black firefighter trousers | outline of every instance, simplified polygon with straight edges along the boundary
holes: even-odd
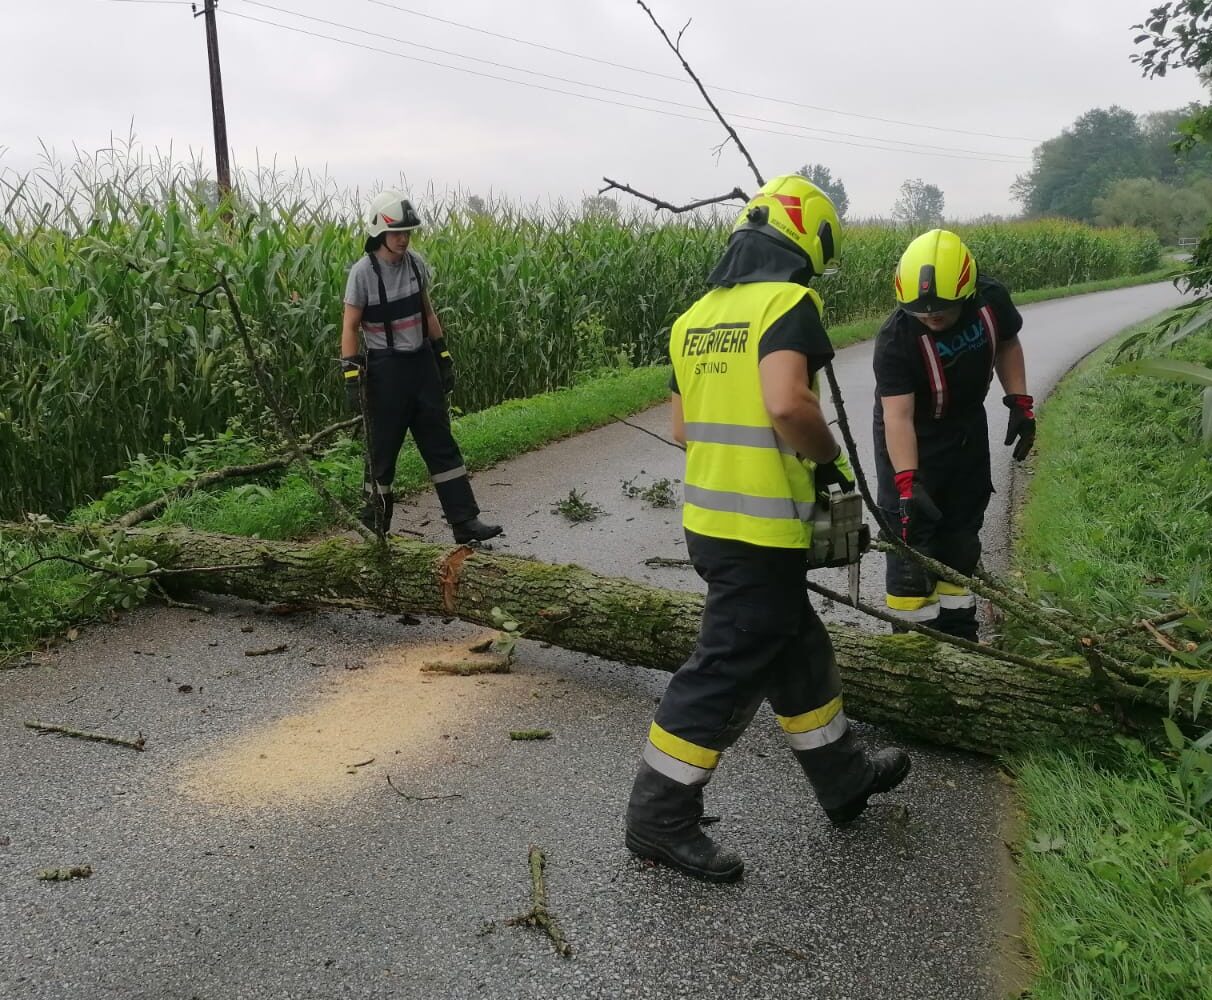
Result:
[[[420,350],[408,353],[391,350],[368,351],[367,380],[370,467],[365,478],[366,509],[363,517],[382,519],[383,531],[389,526],[393,497],[392,488],[398,457],[407,433],[411,430],[417,448],[426,465],[447,521],[454,525],[476,517],[479,512],[461,452],[453,436],[447,404],[433,352],[426,343]]]
[[[874,773],[841,708],[841,681],[828,634],[810,604],[805,586],[807,551],[761,547],[686,532],[687,544],[693,566],[709,587],[695,651],[671,679],[657,711],[628,811],[628,826],[655,837],[665,837],[696,822],[701,814],[702,787],[711,777],[721,753],[742,735],[764,699],[768,700],[823,808],[834,808],[848,802],[870,784]]]
[[[964,575],[972,576],[983,552],[980,537],[986,510],[993,492],[987,422],[983,406],[964,417],[944,418],[927,434],[918,429],[919,480],[943,516],[940,521],[909,541],[916,549]],[[978,637],[975,597],[968,591],[940,581],[916,561],[889,552],[886,556],[886,590],[891,597],[938,597],[938,617],[921,623],[942,632],[975,641]],[[877,503],[887,523],[896,531],[900,526],[899,501],[894,472],[888,456],[882,423],[875,421],[875,446],[878,484]]]

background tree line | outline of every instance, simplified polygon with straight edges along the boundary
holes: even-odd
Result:
[[[1212,148],[1199,143],[1180,156],[1175,156],[1175,144],[1183,138],[1183,125],[1199,107],[1193,105],[1139,116],[1119,106],[1092,109],[1079,117],[1073,125],[1034,149],[1032,169],[1016,180],[1011,190],[1028,217],[1059,216],[1101,225],[1139,225],[1154,229],[1165,243],[1200,234],[1212,219]]]

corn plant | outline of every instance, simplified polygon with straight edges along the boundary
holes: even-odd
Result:
[[[108,477],[139,455],[178,454],[198,440],[238,426],[240,434],[264,432],[263,408],[226,310],[199,294],[223,271],[237,291],[260,355],[301,432],[315,431],[341,414],[337,343],[346,271],[361,252],[358,193],[338,191],[326,178],[280,174],[272,165],[241,177],[234,197],[221,206],[199,165],[144,159],[131,144],[64,166],[48,155],[45,167],[25,177],[0,176],[0,518],[26,508],[60,514],[103,491]],[[414,244],[434,268],[433,295],[460,372],[453,404],[466,412],[564,386],[605,365],[661,363],[671,323],[705,288],[705,279],[726,243],[729,225],[723,218],[583,215],[566,210],[526,211],[501,203],[475,212],[455,199],[422,207],[427,222]],[[1157,266],[1157,239],[1134,229],[1097,231],[1071,223],[1048,221],[960,228],[983,268],[1019,290],[1145,271]],[[841,323],[886,312],[892,304],[891,273],[911,233],[878,227],[852,227],[842,236],[843,269],[821,281],[829,322]]]

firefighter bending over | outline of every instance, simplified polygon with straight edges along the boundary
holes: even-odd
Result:
[[[980,529],[993,490],[985,399],[995,373],[1001,383],[1009,413],[1005,445],[1014,445],[1013,458],[1021,461],[1031,449],[1036,434],[1032,397],[1026,394],[1025,358],[1018,336],[1023,321],[1004,285],[978,273],[976,261],[957,234],[935,229],[913,240],[900,258],[894,282],[898,306],[877,335],[873,358],[875,376],[874,445],[878,482],[877,500],[886,521],[908,544],[966,576],[974,574],[981,552]],[[967,589],[938,579],[913,559],[889,551],[886,566],[887,607],[895,615],[974,642],[978,637],[975,596]]]
[[[708,588],[697,648],[671,679],[652,724],[627,809],[626,844],[636,854],[712,882],[734,881],[743,873],[743,858],[713,842],[702,830],[703,792],[723,753],[744,731],[766,698],[829,820],[843,826],[863,813],[869,796],[895,788],[910,770],[906,753],[890,748],[869,758],[853,735],[842,707],[841,682],[828,634],[810,604],[805,583],[817,491],[835,484],[852,490],[853,475],[822,414],[815,388],[817,372],[834,354],[821,320],[822,299],[807,284],[837,258],[841,227],[833,205],[819,188],[797,175],[771,179],[746,206],[708,283],[713,287],[674,323],[669,346],[674,370],[673,435],[687,447],[683,520],[689,556]]]
[[[393,484],[398,456],[409,429],[428,469],[445,516],[458,543],[484,541],[501,533],[501,527],[482,522],[460,449],[453,436],[445,397],[455,386],[454,365],[429,295],[430,273],[425,260],[409,246],[411,232],[422,225],[409,200],[398,192],[384,192],[372,201],[366,230],[365,255],[351,267],[345,292],[341,344],[343,378],[350,407],[367,418],[369,460],[364,483],[365,504],[360,520],[381,535],[389,532],[394,503]],[[360,352],[360,335],[366,350]]]

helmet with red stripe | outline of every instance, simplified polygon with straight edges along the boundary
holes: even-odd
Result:
[[[918,315],[926,315],[951,309],[976,292],[977,265],[968,248],[956,234],[946,230],[934,229],[914,239],[901,256],[895,273],[894,286],[897,301],[905,311]]]
[[[819,276],[837,262],[840,249],[840,221],[833,203],[821,189],[800,175],[792,174],[776,177],[767,182],[747,204],[735,223],[733,231],[758,231],[797,250],[808,260],[813,275]]]

